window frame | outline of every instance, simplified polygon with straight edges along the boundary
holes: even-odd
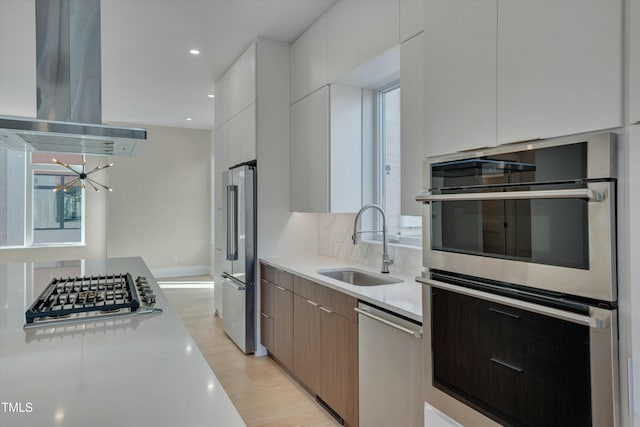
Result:
[[[374,157],[375,166],[374,169],[374,184],[375,188],[373,192],[375,198],[374,202],[382,207],[386,211],[386,182],[385,178],[386,158],[386,148],[385,144],[386,136],[386,126],[384,118],[385,108],[385,95],[394,90],[399,89],[402,97],[401,86],[401,82],[397,80],[391,83],[374,90]],[[399,236],[387,233],[387,242],[399,245],[405,245],[414,248],[422,248],[422,234],[415,236]],[[382,230],[382,225],[381,216],[376,214],[371,221],[375,230]],[[382,241],[381,232],[372,235],[368,240],[377,241]]]
[[[25,197],[27,204],[25,212],[28,225],[25,229],[25,247],[57,247],[80,246],[85,246],[85,239],[86,225],[85,221],[86,199],[86,193],[84,188],[80,189],[82,197],[81,208],[80,241],[72,242],[61,242],[39,243],[34,242],[35,221],[34,210],[34,199],[35,195],[34,180],[36,172],[56,172],[69,173],[67,169],[57,164],[39,163],[33,163],[32,157],[29,153],[27,164],[26,173],[26,192]],[[74,168],[81,168],[83,165],[69,165]],[[87,160],[83,154],[83,161]],[[66,228],[59,228],[64,230]]]

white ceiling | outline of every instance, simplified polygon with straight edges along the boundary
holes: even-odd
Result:
[[[215,93],[215,83],[257,36],[285,42],[292,42],[333,4],[335,0],[102,0],[102,113],[104,122],[125,122],[146,125],[159,125],[205,129],[212,129],[214,125],[214,100],[206,96]],[[196,57],[188,52],[192,47],[201,51]]]

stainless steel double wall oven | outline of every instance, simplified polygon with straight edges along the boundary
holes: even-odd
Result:
[[[613,426],[619,423],[618,392],[618,356],[616,254],[616,151],[614,134],[605,133],[510,145],[476,152],[461,153],[425,160],[425,182],[429,191],[417,198],[424,203],[424,272],[422,277],[425,321],[431,321],[426,361],[427,400],[443,411],[460,409],[459,401],[499,423],[520,426]]]

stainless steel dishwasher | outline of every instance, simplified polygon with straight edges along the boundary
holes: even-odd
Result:
[[[391,426],[422,427],[424,423],[422,325],[419,323],[366,303],[360,302],[357,307],[359,327],[359,426],[364,427],[386,427]]]

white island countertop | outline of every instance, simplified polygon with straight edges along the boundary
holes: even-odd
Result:
[[[369,272],[380,275],[380,269],[328,257],[314,256],[307,257],[269,258],[260,259],[261,262],[339,291],[422,323],[422,288],[415,280],[415,276],[391,272],[387,275],[403,281],[395,284],[370,286],[356,286],[319,274],[320,271],[346,267]]]
[[[168,302],[141,258],[122,258],[102,261],[73,261],[0,265],[0,414],[0,426],[25,426],[130,427],[150,426],[191,427],[216,426],[228,427],[245,425],[226,393],[177,315]],[[62,325],[24,329],[25,311],[54,277],[111,274],[131,272],[132,277],[146,276],[157,296],[155,307],[163,308],[164,312]]]

